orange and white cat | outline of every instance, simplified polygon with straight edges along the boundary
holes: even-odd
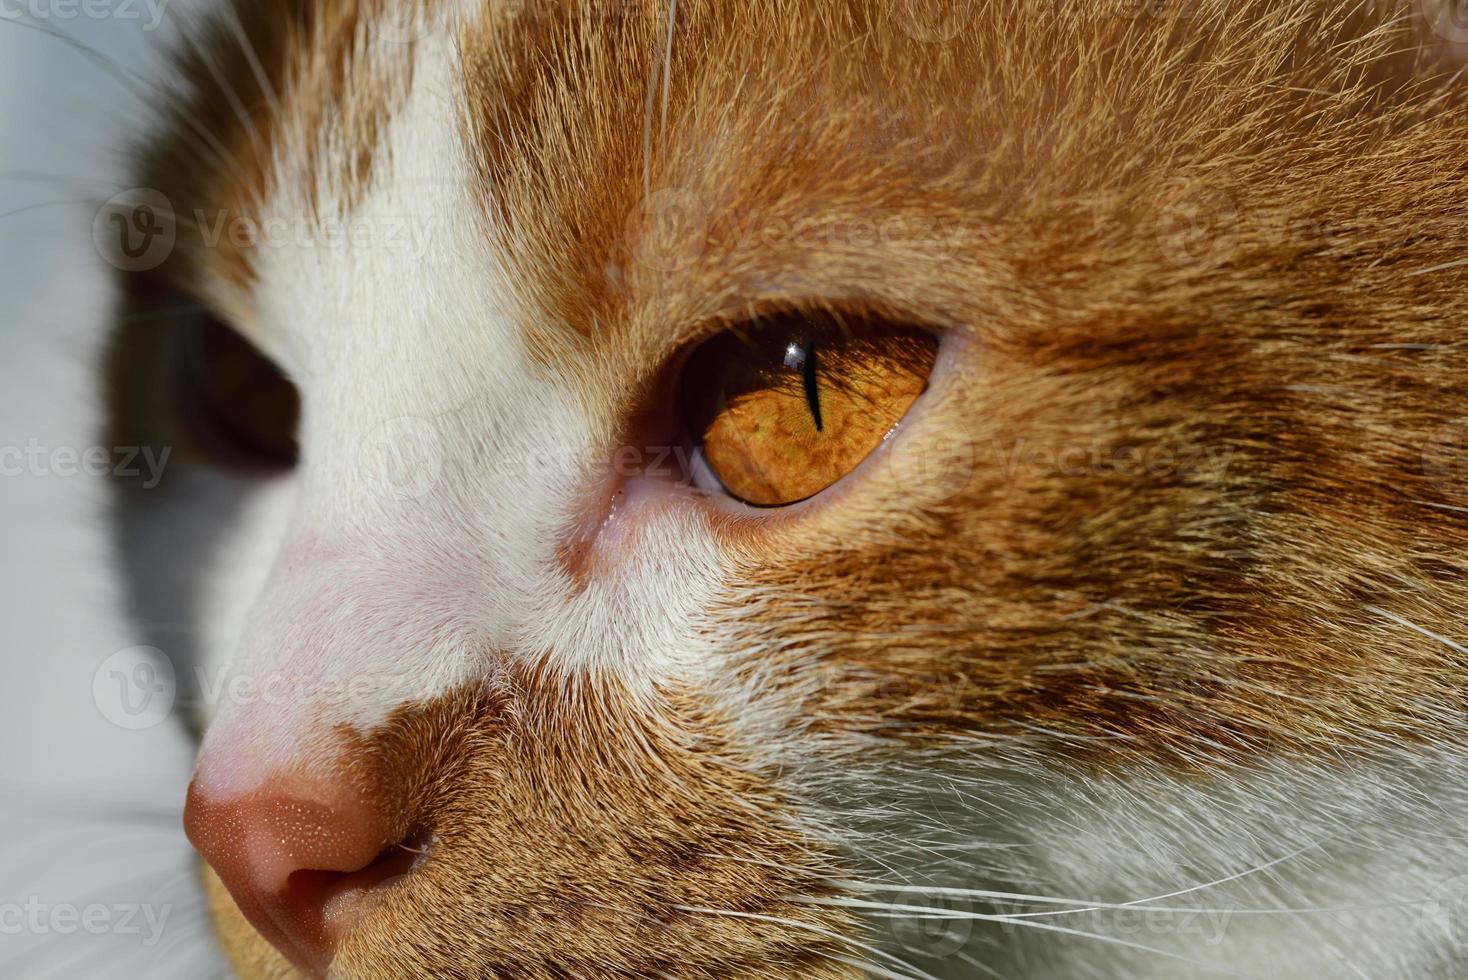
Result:
[[[1212,0],[1125,2],[834,0],[294,0],[221,6],[179,51],[182,95],[142,143],[135,194],[118,205],[126,292],[108,379],[118,443],[177,448],[161,485],[120,490],[123,553],[178,556],[176,586],[132,590],[148,616],[195,623],[202,746],[183,821],[202,856],[217,933],[240,978],[1463,977],[1468,965],[1468,109],[1458,84],[1455,10],[1429,3]]]

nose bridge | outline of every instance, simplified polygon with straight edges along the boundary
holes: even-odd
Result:
[[[430,354],[388,350],[354,350],[328,372],[306,382],[303,402],[301,522],[329,536],[404,540],[414,534],[435,545],[448,530],[461,536],[452,546],[486,545],[467,557],[501,582],[522,580],[532,569],[517,559],[549,556],[546,539],[556,532],[596,464],[597,423],[564,381],[531,366],[516,346],[501,339],[453,336],[451,348]]]
[[[556,539],[570,511],[591,441],[585,419],[562,390],[525,368],[513,351],[492,353],[454,333],[465,349],[452,357],[377,350],[366,339],[339,343],[321,371],[303,379],[302,455],[294,514],[264,588],[252,608],[225,675],[212,685],[211,723],[198,773],[204,786],[235,794],[302,759],[336,749],[326,734],[339,725],[369,731],[405,702],[426,700],[485,673],[484,650],[510,651],[552,586]]]
[[[197,774],[201,786],[217,797],[246,794],[281,772],[300,767],[330,768],[348,750],[342,732],[368,733],[404,704],[427,701],[482,674],[490,642],[474,613],[483,600],[483,585],[474,570],[437,561],[421,541],[331,539],[306,522],[297,522],[248,618],[234,658],[219,676],[203,678],[212,718],[202,746]]]
[[[248,920],[308,976],[323,976],[353,914],[412,861],[409,849],[393,846],[409,832],[409,791],[416,772],[389,770],[376,755],[370,735],[403,705],[429,700],[482,670],[463,612],[472,599],[466,586],[434,571],[434,564],[400,541],[363,539],[298,519],[282,548],[268,584],[250,615],[236,660],[214,687],[222,700],[204,739],[185,811],[185,830]]]

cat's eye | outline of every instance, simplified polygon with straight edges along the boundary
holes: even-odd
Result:
[[[297,457],[296,431],[300,407],[296,389],[277,367],[231,328],[210,317],[201,316],[181,327],[180,339],[178,407],[183,422],[200,452],[211,461],[232,466],[279,469],[294,465]]]
[[[910,324],[830,313],[785,313],[744,323],[708,339],[689,356],[678,383],[681,420],[709,474],[726,493],[754,507],[779,507],[810,498],[843,478],[886,439],[927,386],[939,344],[934,334]]]

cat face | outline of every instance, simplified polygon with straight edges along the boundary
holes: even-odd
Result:
[[[914,789],[977,777],[1073,781],[1149,774],[1188,785],[1263,766],[1311,772],[1342,753],[1452,741],[1464,600],[1464,269],[1458,244],[1464,112],[1434,75],[1449,63],[1422,19],[1298,2],[1076,12],[1034,5],[694,4],[414,5],[335,2],[219,13],[179,66],[193,88],[146,147],[143,182],[163,195],[177,244],[163,267],[130,283],[134,310],[157,308],[165,282],[198,298],[290,380],[196,317],[124,317],[113,376],[121,426],[185,447],[169,484],[126,504],[135,531],[187,557],[200,663],[213,679],[184,824],[205,858],[218,930],[241,976],[908,976],[863,912],[886,840],[922,840],[956,819],[910,802]]]

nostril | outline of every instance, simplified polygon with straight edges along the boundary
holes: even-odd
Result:
[[[324,976],[339,943],[362,913],[427,856],[429,835],[418,832],[393,843],[387,813],[366,794],[349,792],[341,784],[317,783],[284,775],[248,793],[221,800],[208,797],[197,785],[191,786],[184,821],[188,836],[219,877],[245,918],[295,965],[311,976]]]
[[[427,857],[430,839],[426,833],[415,833],[402,841],[385,848],[368,864],[357,870],[348,872],[304,869],[289,874],[286,887],[290,902],[295,907],[320,907],[325,931],[329,936],[338,936],[347,930],[356,916],[381,898],[401,879],[420,866]]]

